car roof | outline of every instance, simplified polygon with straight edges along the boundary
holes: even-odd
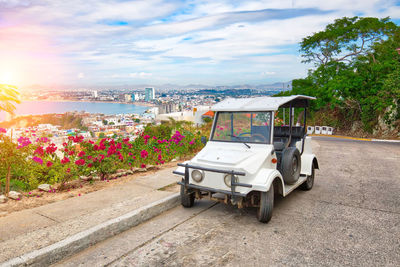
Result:
[[[249,98],[228,98],[218,103],[211,108],[211,110],[216,111],[272,111],[277,110],[281,107],[287,108],[291,106],[294,107],[306,107],[309,105],[308,101],[317,99],[315,97],[300,95],[291,95],[293,96],[274,97],[270,96]]]

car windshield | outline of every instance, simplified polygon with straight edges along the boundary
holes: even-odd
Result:
[[[216,118],[215,127],[213,131],[211,140],[215,141],[238,142],[270,144],[271,122],[271,112],[218,112]]]

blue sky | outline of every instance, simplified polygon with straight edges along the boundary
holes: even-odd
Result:
[[[160,85],[170,83],[182,85],[191,84],[222,85],[245,84],[261,84],[286,81],[305,76],[310,66],[301,63],[298,44],[302,38],[321,30],[335,19],[345,16],[358,16],[391,17],[398,25],[400,20],[400,1],[362,0],[321,1],[317,0],[219,1],[198,0],[180,1],[149,0],[143,1],[61,0],[0,0],[0,55],[3,59],[0,65],[0,80],[2,72],[13,78],[21,87],[33,84],[52,85],[101,86],[147,84]]]

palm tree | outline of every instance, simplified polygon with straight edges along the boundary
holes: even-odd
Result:
[[[13,115],[16,107],[15,107],[14,103],[18,104],[20,103],[19,96],[20,95],[18,91],[16,86],[9,85],[5,84],[0,84],[0,111],[4,111],[8,113]]]

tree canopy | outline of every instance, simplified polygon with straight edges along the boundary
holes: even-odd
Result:
[[[399,127],[395,122],[400,120],[399,100],[400,96],[400,56],[396,50],[400,45],[400,27],[395,24],[388,18],[381,19],[375,18],[363,18],[357,17],[349,18],[343,17],[326,26],[325,30],[304,38],[300,44],[302,56],[306,59],[302,62],[314,63],[314,69],[310,70],[306,78],[293,80],[293,90],[288,94],[304,94],[318,97],[313,106],[314,111],[325,108],[338,109],[343,118],[362,122],[364,129],[371,132],[377,126],[379,117],[383,117],[389,125]]]

